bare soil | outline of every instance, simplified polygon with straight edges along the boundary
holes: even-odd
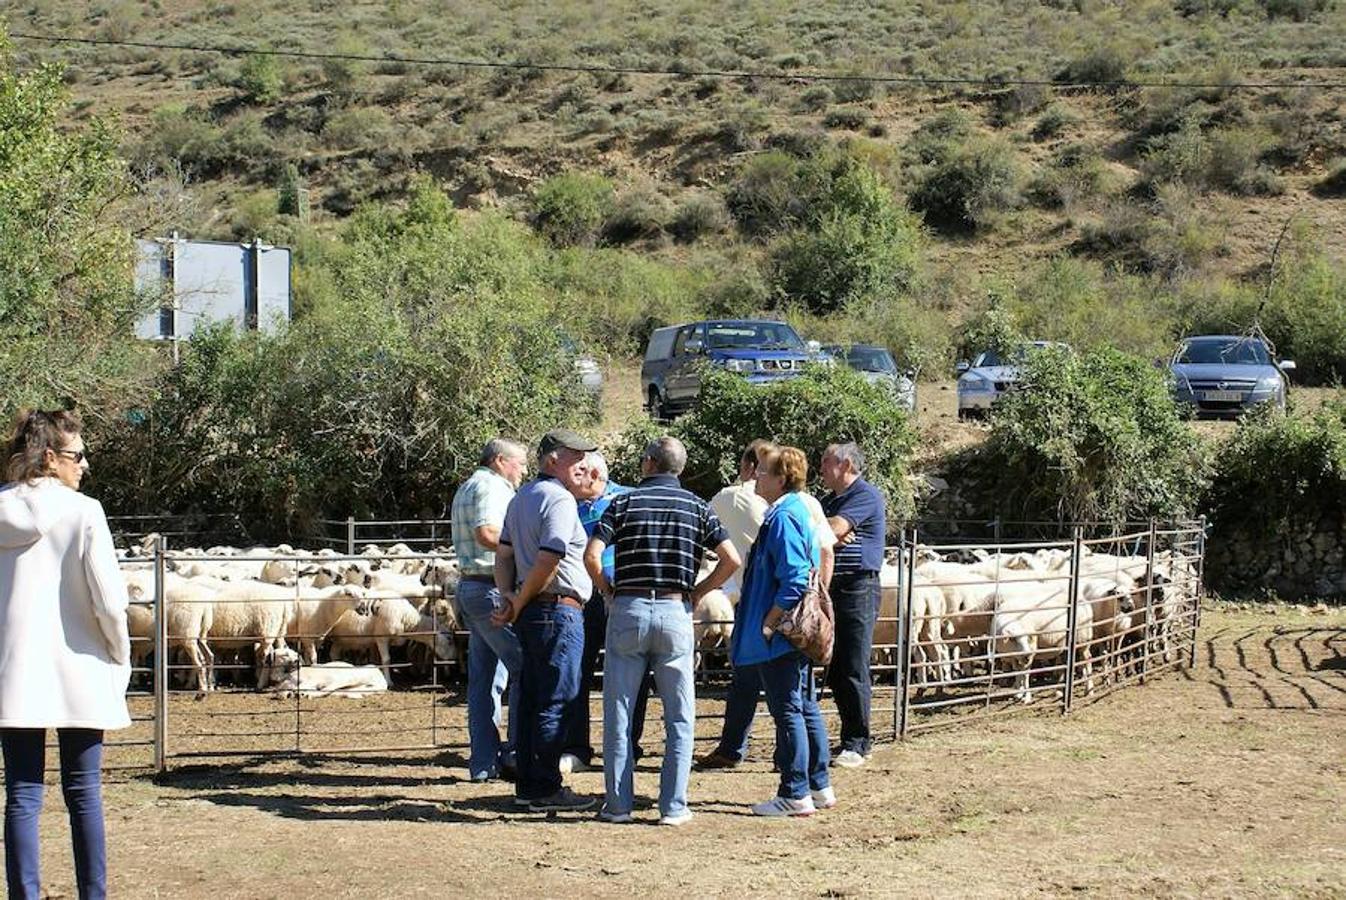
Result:
[[[656,789],[658,757],[644,759],[637,777],[639,825],[607,826],[585,813],[545,817],[511,811],[508,784],[467,784],[457,751],[391,752],[361,757],[336,755],[176,764],[165,777],[116,774],[106,788],[113,896],[249,898],[499,895],[544,896],[816,896],[1233,895],[1346,896],[1346,610],[1214,605],[1205,610],[1196,667],[1124,689],[1063,717],[1046,708],[880,746],[868,767],[834,774],[840,806],[803,821],[754,820],[747,807],[774,792],[764,725],[753,747],[758,755],[741,771],[692,775],[693,821],[680,829],[658,828],[649,801]],[[52,790],[43,823],[45,873],[52,896],[74,896],[60,792]],[[333,731],[356,737],[368,726],[362,703],[318,702]],[[222,702],[269,711],[286,706],[280,701],[236,695]],[[577,791],[599,795],[602,775],[591,772],[570,776]],[[420,705],[416,693],[396,692],[387,702]],[[438,710],[447,722],[462,710],[455,704]]]

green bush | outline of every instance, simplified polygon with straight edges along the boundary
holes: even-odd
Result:
[[[1069,127],[1077,123],[1077,117],[1065,108],[1059,105],[1053,104],[1044,111],[1035,124],[1031,134],[1032,138],[1037,141],[1044,141],[1059,136]]]
[[[240,67],[238,79],[235,84],[244,98],[251,103],[262,104],[272,104],[281,97],[284,85],[284,76],[279,62],[276,56],[254,54],[245,58]]]
[[[672,214],[668,200],[655,189],[646,187],[629,190],[618,196],[603,225],[602,235],[605,242],[613,244],[624,244],[639,240],[647,240],[662,235]]]
[[[1328,174],[1316,183],[1313,188],[1313,193],[1321,197],[1346,197],[1346,158],[1335,162],[1330,168]]]
[[[1003,398],[993,416],[992,434],[979,464],[993,483],[1001,514],[1025,520],[1058,519],[1069,521],[1128,521],[1152,517],[1175,517],[1192,513],[1206,482],[1208,463],[1203,445],[1181,419],[1172,397],[1166,374],[1143,359],[1106,348],[1079,354],[1049,349],[1028,355],[1018,388]]]
[[[1052,96],[1046,87],[1036,84],[1022,84],[993,94],[991,120],[994,125],[1003,127],[1043,108]]]
[[[1075,144],[1063,148],[1055,153],[1050,165],[1041,171],[1029,186],[1029,194],[1040,204],[1049,208],[1069,208],[1078,202],[1095,196],[1105,190],[1109,181],[1109,172],[1100,153],[1093,147]]]
[[[1297,367],[1291,378],[1297,383],[1329,384],[1346,380],[1346,267],[1319,250],[1297,233],[1281,250],[1269,293],[1263,286],[1236,284],[1210,286],[1192,285],[1181,299],[1187,333],[1238,333],[1259,323],[1282,357],[1295,360]]]
[[[798,186],[800,162],[790,154],[780,151],[767,151],[750,157],[728,189],[726,200],[727,207],[742,230],[749,235],[764,236],[775,233],[789,226],[802,211],[803,201]]]
[[[1199,271],[1209,259],[1224,252],[1225,244],[1222,231],[1187,187],[1177,184],[1158,186],[1156,198],[1150,201],[1119,200],[1110,204],[1099,219],[1085,223],[1072,249],[1130,271],[1155,274],[1170,280]]]
[[[1246,591],[1251,587],[1270,589],[1288,598],[1341,593],[1341,584],[1328,573],[1313,570],[1303,542],[1331,540],[1340,551],[1339,535],[1346,522],[1346,404],[1339,399],[1309,416],[1287,415],[1268,408],[1243,417],[1233,438],[1223,444],[1206,499],[1210,525],[1208,578],[1216,589]],[[1318,584],[1321,575],[1328,575],[1327,584]]]
[[[575,173],[569,173],[547,179],[535,191],[533,201],[533,219],[538,231],[559,246],[592,245],[597,239],[603,224],[611,213],[614,191],[610,181],[600,176]]]
[[[824,126],[828,128],[856,130],[864,128],[869,122],[871,114],[867,109],[852,106],[839,108],[829,111],[823,120]]]
[[[770,262],[771,279],[780,298],[818,313],[832,312],[859,298],[889,297],[910,290],[920,270],[921,234],[914,217],[900,206],[891,190],[870,166],[847,154],[839,153],[815,160],[802,172],[804,181],[810,184],[812,199],[800,213],[801,226],[782,236],[771,249]]]
[[[337,112],[328,119],[323,129],[323,139],[326,144],[335,149],[374,148],[387,146],[393,140],[394,132],[392,121],[388,113],[378,107],[356,107]]]
[[[1287,18],[1296,22],[1303,22],[1309,20],[1317,13],[1322,12],[1330,8],[1332,0],[1256,0],[1257,4],[1263,8],[1268,18]]]
[[[1056,75],[1056,80],[1066,82],[1122,83],[1127,79],[1127,54],[1122,48],[1114,44],[1103,44],[1068,62]]]
[[[719,195],[708,192],[691,192],[682,199],[677,206],[667,229],[681,242],[690,243],[704,237],[725,232],[730,224],[730,217],[725,203]]]
[[[1238,195],[1278,194],[1282,189],[1268,171],[1259,165],[1259,160],[1271,144],[1268,136],[1259,131],[1236,127],[1220,128],[1204,131],[1193,121],[1189,121],[1178,131],[1153,138],[1147,143],[1143,169],[1150,183],[1183,183],[1194,187],[1221,190]]]
[[[154,352],[129,337],[137,318],[156,304],[158,298],[136,296],[131,280],[134,250],[120,205],[132,188],[124,164],[117,154],[117,135],[100,121],[73,127],[67,119],[69,98],[56,67],[44,67],[19,75],[11,68],[8,45],[0,31],[0,226],[0,421],[8,422],[20,406],[77,405],[90,427],[90,442],[99,441],[101,429],[144,390],[156,367]]]
[[[480,216],[461,223],[443,194],[421,181],[403,210],[371,206],[358,212],[326,259],[333,281],[328,295],[288,328],[274,335],[236,333],[226,326],[201,330],[183,350],[182,362],[146,400],[145,414],[110,436],[100,466],[117,508],[126,512],[236,511],[255,536],[279,537],[302,535],[319,516],[416,517],[439,515],[458,481],[472,470],[479,445],[497,433],[529,441],[557,423],[583,424],[575,371],[558,335],[558,319],[537,276],[538,251],[525,231],[496,216]]]
[[[906,476],[917,438],[904,410],[896,405],[890,392],[843,367],[810,370],[800,377],[758,387],[735,375],[712,370],[704,377],[697,407],[665,429],[685,442],[690,460],[682,480],[688,488],[706,497],[735,480],[743,447],[756,438],[766,438],[802,449],[810,461],[810,486],[817,489],[820,457],[828,444],[855,440],[867,455],[867,478],[886,493],[890,523],[895,528],[914,508]],[[637,419],[623,433],[611,462],[616,480],[637,478],[634,468],[645,440],[658,432],[647,419]]]
[[[954,106],[944,110],[922,123],[904,145],[904,151],[911,162],[918,165],[936,163],[953,156],[958,148],[972,137],[972,122],[966,113]]]
[[[912,208],[924,213],[927,224],[940,229],[955,231],[977,231],[990,226],[998,214],[1016,205],[1020,198],[1021,168],[1015,151],[1009,144],[997,139],[974,139],[954,149],[949,156],[931,166],[918,178],[910,196]]]

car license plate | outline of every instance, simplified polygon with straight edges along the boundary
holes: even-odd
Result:
[[[1243,396],[1240,392],[1234,391],[1204,391],[1201,398],[1208,401],[1225,402],[1237,402],[1242,400]]]

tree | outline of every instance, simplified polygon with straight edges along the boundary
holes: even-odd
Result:
[[[128,231],[118,219],[118,204],[129,191],[125,167],[117,152],[117,138],[107,126],[97,121],[82,129],[63,128],[62,115],[68,104],[59,68],[47,66],[26,74],[15,73],[7,40],[0,36],[0,381],[5,387],[2,412],[7,415],[26,405],[76,404],[94,421],[120,407],[153,371],[145,362],[150,352],[132,339],[133,324],[154,300],[136,296],[132,283],[133,246]]]

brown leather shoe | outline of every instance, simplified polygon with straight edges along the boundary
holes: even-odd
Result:
[[[741,762],[716,751],[707,754],[697,761],[693,768],[697,771],[704,771],[736,768]]]

